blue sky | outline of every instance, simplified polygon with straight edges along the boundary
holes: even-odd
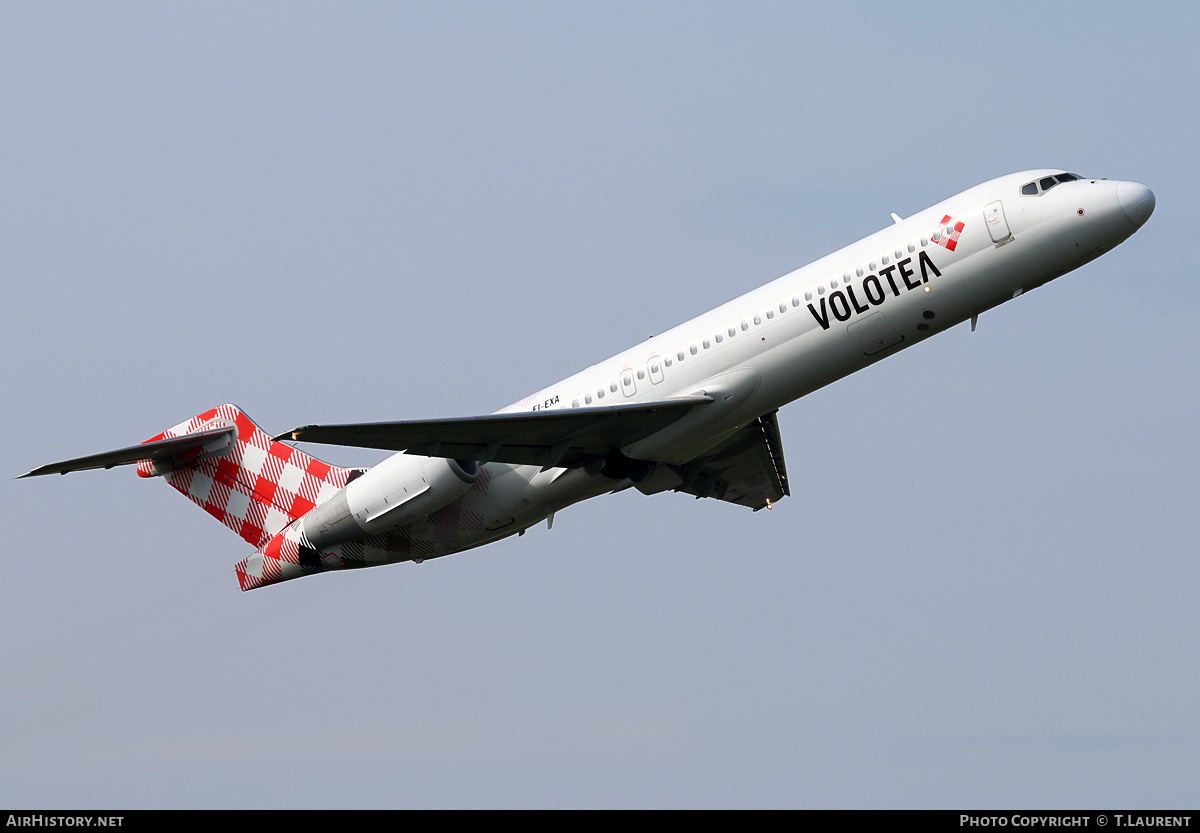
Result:
[[[1042,166],[1144,182],[1157,193],[1157,213],[1130,241],[1085,268],[997,310],[782,409],[780,419],[794,494],[768,514],[675,495],[602,497],[558,514],[555,526],[447,559],[313,578],[243,595],[231,569],[247,546],[174,493],[125,470],[0,483],[10,514],[0,618],[6,707],[0,716],[0,804],[40,807],[1176,807],[1195,802],[1200,743],[1197,613],[1197,289],[1193,251],[1197,213],[1194,17],[1178,4],[1016,4],[1004,6],[751,4],[7,4],[0,14],[0,222],[7,472],[134,443],[220,402],[236,402],[270,432],[305,423],[444,417],[490,412],[877,229],[992,176]],[[372,463],[382,454],[327,448],[331,463]]]

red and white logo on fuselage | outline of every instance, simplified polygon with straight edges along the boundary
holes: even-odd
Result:
[[[956,221],[947,214],[942,219],[940,225],[941,226],[933,236],[934,242],[950,251],[954,251],[956,247],[961,233],[965,227],[964,223],[960,221]]]

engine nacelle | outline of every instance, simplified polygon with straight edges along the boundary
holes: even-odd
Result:
[[[397,454],[353,480],[330,500],[309,512],[302,520],[303,535],[317,549],[408,525],[451,503],[469,490],[479,477],[479,465],[475,462]]]

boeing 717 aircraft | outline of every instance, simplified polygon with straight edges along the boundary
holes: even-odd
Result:
[[[777,413],[780,407],[914,344],[997,306],[1091,261],[1130,237],[1152,215],[1156,197],[1138,182],[1092,179],[1058,170],[1035,170],[1005,176],[976,186],[890,226],[490,415],[436,420],[302,426],[273,439],[233,405],[218,406],[133,447],[35,468],[22,477],[135,464],[141,477],[161,477],[239,535],[257,550],[235,566],[241,589],[248,590],[314,573],[441,557],[521,533],[578,501],[632,487],[648,495],[672,490],[761,510],[790,494]],[[387,449],[399,452],[370,469],[338,468],[310,456],[282,440]]]

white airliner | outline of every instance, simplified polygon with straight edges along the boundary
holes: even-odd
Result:
[[[1089,262],[1130,237],[1153,213],[1156,197],[1141,183],[1086,178],[1055,169],[1006,175],[965,191],[895,224],[515,403],[493,415],[439,420],[300,427],[274,440],[232,405],[213,408],[135,447],[40,467],[22,477],[136,463],[140,476],[160,476],[257,548],[235,567],[243,591],[318,572],[432,558],[462,551],[522,532],[575,502],[632,486],[646,494],[675,491],[761,509],[790,494],[776,409],[905,348],[978,315]],[[401,451],[369,470],[332,467],[278,440],[292,440]]]

